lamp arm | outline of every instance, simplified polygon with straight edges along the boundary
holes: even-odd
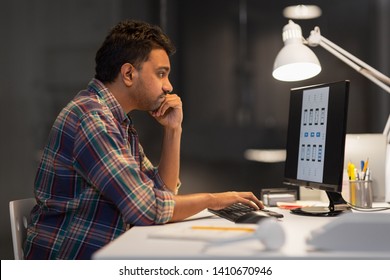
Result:
[[[383,89],[390,94],[390,78],[380,72],[361,60],[340,47],[321,35],[318,27],[316,27],[311,33],[310,37],[304,42],[311,46],[315,46],[319,45],[338,58],[361,74],[379,86]]]
[[[321,42],[322,42],[328,45],[335,50],[351,60],[352,61],[359,65],[361,65],[361,68],[364,68],[370,72],[379,79],[383,82],[389,85],[390,85],[390,78],[380,72],[366,63],[335,44],[326,38],[321,35]]]
[[[382,78],[381,79],[371,71],[359,65],[345,56],[338,52],[323,41],[321,41],[319,45],[341,60],[361,74],[379,86],[383,89],[390,94],[390,86],[386,85]],[[389,78],[385,76],[388,80]]]

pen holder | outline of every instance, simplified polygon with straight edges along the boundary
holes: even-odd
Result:
[[[372,181],[370,180],[352,180],[354,181],[349,181],[350,189],[350,203],[354,206],[364,208],[372,208],[373,195],[372,186]]]

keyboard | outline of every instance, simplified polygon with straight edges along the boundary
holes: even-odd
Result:
[[[257,224],[261,220],[265,218],[271,218],[269,217],[279,218],[283,218],[283,215],[277,212],[266,209],[257,210],[249,206],[240,203],[236,203],[225,208],[218,210],[208,209],[208,211],[222,218],[226,219],[235,223],[246,223]]]

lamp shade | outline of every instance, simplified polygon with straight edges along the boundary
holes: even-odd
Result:
[[[283,29],[283,40],[285,45],[278,54],[275,60],[272,74],[275,79],[283,81],[293,81],[304,80],[315,76],[320,73],[321,67],[318,59],[312,50],[303,44],[302,32],[300,26],[294,23],[291,20]]]
[[[283,12],[284,17],[288,18],[289,19],[310,19],[320,17],[322,13],[321,9],[317,6],[313,5],[295,5],[293,6],[289,6],[284,9]]]

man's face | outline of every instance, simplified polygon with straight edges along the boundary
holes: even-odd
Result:
[[[170,70],[170,62],[167,53],[162,49],[155,49],[150,52],[149,60],[143,63],[140,70],[136,70],[138,73],[137,77],[134,81],[133,96],[137,105],[137,109],[147,111],[155,111],[161,104],[164,101],[166,93],[171,92],[173,88],[168,78]]]

